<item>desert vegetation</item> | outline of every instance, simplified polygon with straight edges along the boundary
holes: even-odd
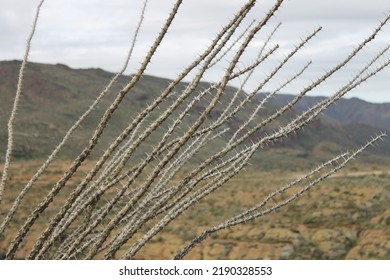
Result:
[[[174,23],[183,1],[177,0],[174,4],[163,26],[136,73],[132,75],[124,87],[117,91],[101,116],[95,119],[95,126],[89,140],[66,167],[57,168],[56,158],[66,144],[71,143],[73,135],[104,100],[127,68],[143,22],[148,1],[144,3],[124,65],[74,123],[44,162],[37,165],[35,174],[17,182],[12,177],[12,158],[14,146],[14,123],[17,118],[23,88],[30,46],[37,25],[39,13],[44,1],[39,2],[31,33],[28,38],[24,58],[21,64],[14,102],[8,124],[8,137],[0,189],[0,202],[2,207],[0,233],[7,242],[4,257],[8,259],[19,257],[30,259],[133,259],[145,245],[155,242],[161,232],[180,221],[193,208],[204,207],[203,200],[220,192],[227,193],[224,189],[249,163],[256,154],[276,142],[296,133],[316,119],[324,110],[386,68],[390,62],[386,57],[388,45],[366,62],[356,74],[336,89],[330,97],[322,100],[298,114],[291,114],[291,110],[304,96],[342,70],[365,50],[389,21],[390,16],[385,17],[344,59],[306,86],[289,102],[275,109],[266,106],[268,100],[287,85],[297,80],[309,69],[311,62],[299,66],[289,79],[281,82],[279,87],[259,98],[258,93],[283,70],[286,65],[320,32],[321,27],[296,42],[295,46],[250,91],[243,89],[258,68],[278,51],[279,45],[273,42],[273,37],[280,25],[276,25],[250,64],[243,66],[241,60],[257,34],[261,33],[274,15],[281,8],[283,1],[279,0],[259,19],[252,20],[251,11],[257,1],[244,1],[242,6],[221,28],[208,46],[157,95],[151,102],[135,114],[129,114],[129,120],[118,135],[102,149],[99,145],[104,134],[113,121],[124,100],[134,98],[133,91],[140,82],[166,34]],[[293,207],[292,203],[320,183],[344,167],[370,146],[384,139],[386,133],[378,132],[363,145],[330,158],[293,180],[254,195],[240,185],[235,186],[231,195],[249,193],[252,199],[243,205],[231,204],[233,211],[224,211],[221,221],[208,225],[191,237],[187,244],[182,244],[172,256],[176,259],[184,258],[211,235],[245,226],[265,216],[271,216],[281,208]],[[201,82],[205,73],[220,63],[226,64],[219,80],[212,83]],[[338,238],[336,230],[316,234],[314,240],[321,244],[321,238]],[[23,212],[22,220],[18,214],[17,232],[10,239],[7,234],[18,212]],[[41,182],[56,170],[60,171],[55,181]],[[239,79],[241,86],[233,90],[229,86],[231,81]],[[265,234],[269,240],[281,235],[275,230]],[[27,197],[38,190],[42,196],[36,201]],[[34,204],[32,211],[23,211],[30,202]],[[23,248],[25,243],[32,244],[26,252]],[[311,223],[311,217],[302,223]],[[22,181],[23,186],[14,186]]]

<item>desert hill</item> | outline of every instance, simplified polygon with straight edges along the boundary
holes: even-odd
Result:
[[[345,124],[363,124],[386,130],[390,130],[390,103],[385,103],[379,104],[367,102],[357,98],[351,98],[347,99],[343,98],[337,104],[330,107],[324,112],[324,116],[332,120]],[[296,110],[303,111],[325,98],[320,96],[305,96],[295,107]],[[294,96],[290,94],[278,94],[270,99],[270,104],[277,105],[283,104],[291,100]]]
[[[73,69],[61,64],[52,65],[37,63],[28,63],[23,91],[15,126],[15,144],[14,157],[23,159],[44,157],[52,150],[67,130],[94,99],[114,75],[101,69]],[[309,165],[319,158],[326,158],[337,152],[347,149],[352,149],[363,144],[380,130],[389,130],[390,104],[372,104],[356,99],[344,99],[327,111],[324,118],[318,118],[303,130],[267,148],[274,149],[272,153],[260,152],[254,159],[254,165],[264,168],[294,164]],[[130,122],[132,117],[143,108],[170,83],[168,79],[144,75],[140,82],[125,99],[114,116],[97,150],[101,150]],[[15,92],[20,61],[1,61],[0,66],[0,139],[0,157],[4,156],[7,136],[6,127]],[[86,120],[59,157],[69,158],[75,155],[89,139],[97,120],[104,112],[117,93],[130,78],[129,76],[122,76],[102,103]],[[381,161],[383,157],[390,155],[390,141],[387,140],[374,149],[370,149],[368,160]],[[278,94],[267,106],[263,113],[272,112],[292,96]],[[307,97],[293,109],[300,111],[315,103],[319,98]],[[237,128],[243,116],[237,115],[231,126]],[[179,91],[185,87],[184,82],[175,89]],[[226,92],[234,92],[235,88],[229,87]],[[200,87],[206,87],[208,83],[203,83]],[[217,109],[213,114],[219,114]],[[290,114],[297,114],[293,110]],[[277,125],[268,129],[275,129]]]

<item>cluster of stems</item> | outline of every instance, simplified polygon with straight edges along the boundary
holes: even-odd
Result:
[[[352,60],[361,53],[389,21],[389,15],[359,44],[344,59],[306,86],[288,103],[272,110],[266,106],[268,100],[291,83],[301,78],[310,67],[311,61],[297,67],[296,71],[275,90],[259,97],[258,93],[264,90],[292,60],[322,29],[318,28],[295,44],[293,48],[270,68],[263,63],[277,53],[280,45],[272,43],[280,24],[273,29],[250,64],[243,67],[243,55],[247,53],[250,45],[261,32],[282,5],[283,0],[277,0],[262,18],[247,23],[256,0],[245,2],[215,36],[204,50],[148,105],[140,111],[105,149],[81,181],[75,185],[66,200],[47,223],[47,228],[40,233],[26,258],[31,259],[74,259],[113,258],[132,259],[140,249],[185,211],[221,188],[232,178],[247,166],[255,153],[270,144],[298,131],[349,92],[376,75],[390,64],[390,60],[380,61],[388,51],[389,45],[368,61],[356,74],[334,91],[332,95],[299,114],[287,114],[305,95],[330,79],[336,73],[347,67]],[[176,0],[159,33],[136,72],[122,89],[97,122],[96,128],[88,143],[46,195],[28,216],[7,248],[6,258],[13,259],[42,213],[51,209],[53,201],[66,185],[73,184],[71,180],[82,165],[86,163],[99,142],[113,114],[121,104],[125,96],[132,99],[132,91],[141,79],[179,11],[183,1]],[[254,201],[253,206],[230,218],[208,229],[188,243],[174,258],[181,259],[192,249],[211,234],[267,215],[288,204],[343,167],[369,146],[383,138],[386,134],[380,133],[355,151],[347,152],[319,165],[302,177],[268,194],[260,201]],[[61,150],[88,115],[96,108],[127,68],[143,22],[148,1],[145,0],[124,64],[90,106],[68,130],[61,141],[23,188],[0,223],[0,235],[6,231],[27,194],[45,172]],[[26,53],[21,67],[15,101],[8,127],[8,144],[0,188],[0,205],[9,180],[9,171],[13,146],[13,123],[15,119],[31,42],[43,1],[38,6],[31,33],[27,42]],[[201,82],[206,72],[228,61],[218,80],[205,86]],[[233,92],[227,89],[233,81],[241,81],[240,86]],[[262,81],[256,75],[258,69],[268,69]],[[247,91],[250,78],[258,81],[257,85]],[[191,80],[183,86],[183,80]]]

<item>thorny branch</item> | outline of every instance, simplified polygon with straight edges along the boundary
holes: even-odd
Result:
[[[262,19],[246,22],[256,1],[248,0],[218,32],[205,50],[188,65],[152,102],[130,121],[128,125],[106,149],[96,163],[72,192],[62,206],[50,220],[45,231],[41,232],[27,258],[32,259],[90,259],[100,257],[111,259],[121,252],[121,258],[130,259],[151,239],[186,210],[220,188],[244,168],[256,152],[265,146],[298,131],[346,94],[390,65],[389,58],[380,64],[379,60],[384,58],[390,47],[385,48],[369,61],[348,81],[343,84],[329,97],[319,102],[300,114],[288,118],[287,112],[307,94],[349,65],[350,61],[361,53],[390,20],[390,15],[381,21],[377,28],[358,45],[340,62],[308,85],[292,100],[283,106],[272,111],[265,109],[270,98],[303,75],[310,65],[310,61],[273,91],[260,98],[258,94],[281,73],[287,64],[320,32],[321,28],[316,29],[302,40],[270,70],[266,70],[265,78],[245,93],[249,80],[256,77],[257,70],[264,71],[263,63],[278,52],[280,46],[272,41],[280,23],[272,30],[249,65],[239,68],[243,56],[284,2],[279,0],[267,11]],[[99,121],[89,142],[54,186],[30,214],[9,246],[6,258],[13,259],[41,214],[49,210],[52,202],[94,150],[113,114],[127,95],[131,96],[132,90],[138,83],[174,21],[183,1],[176,0],[163,26],[136,73],[108,107]],[[206,230],[180,251],[174,258],[180,259],[212,233],[267,215],[287,205],[343,167],[368,147],[385,137],[385,133],[380,133],[365,145],[353,152],[344,153],[320,165],[305,175],[279,188],[243,212]],[[66,133],[61,141],[15,199],[0,226],[0,234],[5,232],[26,195],[53,161],[74,132],[103,99],[128,66],[144,19],[147,0],[145,0],[124,64],[90,106]],[[32,30],[27,41],[24,58],[20,70],[15,100],[8,124],[8,143],[0,188],[0,204],[8,181],[14,138],[13,125],[23,84],[31,43],[37,24],[39,13],[44,0],[37,7]],[[206,73],[227,60],[228,64],[218,80],[206,86],[200,82]],[[227,93],[227,88],[232,80],[241,80],[240,86],[232,93]],[[269,201],[283,194],[288,196],[271,207]],[[182,90],[178,91],[180,83],[187,77],[192,77]],[[152,143],[146,153],[140,153],[142,145]],[[231,123],[240,118],[239,126],[232,130]],[[126,252],[120,251],[128,244]],[[158,134],[158,141],[151,141]],[[176,175],[181,175],[181,179],[175,180]],[[72,234],[65,234],[71,228]]]

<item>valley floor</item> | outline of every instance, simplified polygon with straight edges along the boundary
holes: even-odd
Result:
[[[193,250],[186,258],[191,259],[390,259],[390,169],[366,166],[352,166],[326,180],[294,202],[276,212],[249,223],[214,234]],[[188,242],[210,226],[232,216],[251,206],[277,187],[285,184],[301,175],[297,172],[276,170],[267,172],[248,170],[233,179],[222,189],[184,214],[155,238],[136,255],[138,259],[170,259]],[[22,224],[30,205],[36,205],[42,195],[66,166],[66,163],[58,163],[41,179],[40,187],[33,189],[28,198],[28,202],[22,206],[11,226],[0,239],[0,253],[4,250]],[[6,193],[6,198],[0,214],[0,219],[4,217],[5,211],[10,205],[11,199],[19,189],[19,183],[26,181],[31,170],[38,165],[33,161],[19,162],[13,170],[11,178],[12,182],[11,187]],[[38,224],[23,246],[18,257],[23,258],[31,248],[37,232],[43,229],[49,217],[55,211],[51,211],[41,217]],[[66,192],[57,198],[59,206],[66,198]]]

